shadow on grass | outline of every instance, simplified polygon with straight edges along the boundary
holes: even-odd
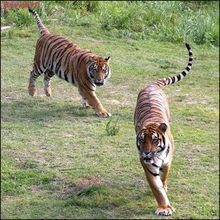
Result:
[[[71,117],[76,118],[74,117],[85,118],[98,118],[95,113],[92,109],[84,109],[79,106],[74,106],[74,103],[70,102],[67,103],[67,101],[63,102],[51,101],[33,98],[31,101],[31,99],[7,102],[3,102],[1,105],[2,109],[1,114],[2,122],[17,122],[30,121],[32,122],[41,121],[45,122],[56,119],[66,120],[70,120]]]
[[[94,209],[102,210],[102,216],[103,214],[107,217],[109,214],[109,210],[114,210],[114,213],[118,216],[122,216],[126,212],[126,216],[134,217],[140,215],[152,215],[153,213],[151,207],[148,211],[145,201],[151,201],[146,197],[151,197],[150,192],[146,193],[139,193],[135,196],[131,194],[130,190],[123,187],[118,186],[114,186],[111,184],[97,184],[99,185],[93,184],[95,185],[89,185],[82,187],[80,187],[77,185],[72,186],[62,197],[64,202],[64,207],[66,208],[77,207],[89,209]],[[113,217],[115,216],[110,216]]]
[[[8,102],[1,102],[1,116],[2,122],[26,122],[24,121],[33,122],[47,122],[53,120],[60,120],[67,121],[76,120],[77,118],[81,118],[95,120],[95,119],[100,120],[105,120],[98,117],[95,113],[93,109],[85,109],[81,107],[78,101],[74,102],[67,100],[66,101],[60,100],[53,100],[46,98],[35,97],[30,99],[22,100],[15,100]],[[126,114],[121,111],[113,113],[111,118],[120,118],[126,121],[132,121],[132,115]]]

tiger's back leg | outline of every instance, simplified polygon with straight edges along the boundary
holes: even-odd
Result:
[[[36,87],[36,79],[43,73],[41,73],[34,68],[33,69],[30,73],[29,83],[28,87],[29,95],[34,96],[35,96],[37,92]]]
[[[46,96],[49,96],[47,97],[51,96],[51,77],[53,77],[55,75],[52,71],[48,70],[46,70],[44,74],[44,89]]]
[[[86,99],[87,98],[82,98],[82,107],[86,109],[93,108],[93,107],[89,105]]]

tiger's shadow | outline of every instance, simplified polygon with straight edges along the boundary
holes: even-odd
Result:
[[[76,102],[65,101],[61,103],[56,100],[50,101],[44,99],[40,99],[33,97],[35,98],[31,98],[20,100],[11,100],[8,102],[2,102],[1,107],[1,116],[2,122],[20,122],[24,121],[37,122],[39,121],[46,122],[51,120],[60,119],[68,121],[72,118],[92,118],[98,118],[95,113],[92,109],[84,109],[77,100]]]

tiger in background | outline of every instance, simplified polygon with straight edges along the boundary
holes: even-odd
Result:
[[[107,112],[95,94],[96,86],[100,86],[104,85],[111,75],[110,64],[109,66],[110,57],[105,58],[98,56],[87,50],[83,50],[75,44],[72,43],[63,37],[51,34],[43,24],[38,14],[35,10],[29,8],[30,13],[34,14],[38,27],[40,30],[40,36],[36,44],[36,48],[34,60],[33,69],[30,73],[30,76],[28,90],[30,95],[32,96],[36,95],[36,79],[42,74],[44,74],[44,91],[47,96],[51,96],[51,77],[55,75],[62,79],[63,79],[77,87],[79,92],[82,97],[82,106],[86,108],[90,107],[94,109],[97,115],[104,118],[111,116],[111,114]]]
[[[158,207],[154,214],[161,215],[171,215],[174,210],[169,201],[166,193],[167,189],[166,181],[169,172],[174,151],[174,141],[170,129],[169,121],[170,115],[169,108],[166,96],[162,89],[163,86],[176,83],[184,78],[189,72],[192,66],[193,58],[191,47],[186,43],[185,45],[188,50],[189,56],[188,64],[182,72],[175,76],[157,80],[146,87],[139,93],[134,116],[134,122],[136,133],[136,145],[138,149],[140,160],[150,187],[155,197],[158,204]]]

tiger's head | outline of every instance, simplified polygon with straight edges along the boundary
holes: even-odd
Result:
[[[97,86],[101,86],[105,84],[108,79],[110,78],[111,74],[109,62],[110,61],[110,57],[105,58],[99,57],[88,57],[88,64],[89,62],[87,69],[87,73],[89,78],[91,82]]]
[[[161,123],[160,125],[155,124],[151,124],[143,128],[137,135],[136,140],[136,144],[140,155],[140,159],[146,164],[150,164],[154,163],[154,158],[156,157],[160,157],[167,148],[169,144],[165,136],[165,133],[167,129],[167,125],[165,123]]]

